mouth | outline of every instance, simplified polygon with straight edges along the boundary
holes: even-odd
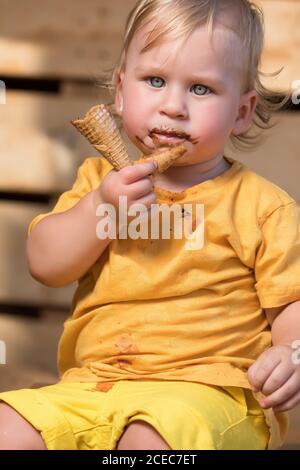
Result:
[[[183,142],[184,140],[184,139],[172,136],[170,136],[159,134],[152,134],[151,136],[155,144],[162,145],[175,145]]]
[[[160,145],[176,145],[180,143],[182,143],[186,140],[189,140],[190,136],[182,132],[170,130],[168,130],[160,131],[155,129],[149,133],[149,135],[152,139],[155,144]]]

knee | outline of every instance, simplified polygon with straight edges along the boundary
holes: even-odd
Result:
[[[11,407],[4,403],[0,403],[0,450],[46,450],[46,447],[40,434],[33,426]]]
[[[117,446],[117,450],[170,450],[170,448],[166,442],[162,437],[152,426],[145,422],[141,421],[135,421],[128,426],[123,434],[120,439]]]

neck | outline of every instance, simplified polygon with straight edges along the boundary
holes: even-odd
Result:
[[[161,183],[165,185],[172,185],[180,187],[189,187],[215,177],[219,175],[230,168],[230,164],[224,159],[223,155],[220,155],[208,161],[202,162],[192,165],[173,166],[157,178],[155,181],[159,187]]]

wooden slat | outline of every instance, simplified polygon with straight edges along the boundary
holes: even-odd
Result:
[[[5,342],[6,348],[6,365],[21,365],[43,369],[53,373],[56,373],[56,357],[57,343],[63,331],[63,323],[67,317],[66,314],[58,313],[52,310],[51,315],[34,318],[10,315],[0,311],[0,334],[1,340]]]
[[[75,179],[78,167],[87,155],[97,153],[89,144],[74,128],[70,123],[71,119],[83,116],[90,107],[98,102],[104,102],[103,96],[95,97],[76,97],[55,95],[43,93],[16,92],[10,91],[7,95],[7,104],[0,107],[0,112],[2,125],[0,131],[0,190],[5,191],[47,193],[59,193],[71,187]]]
[[[13,365],[7,364],[9,365],[0,365],[0,392],[2,392],[24,388],[37,388],[35,384],[39,384],[39,386],[45,386],[53,384],[58,382],[58,374],[49,372],[42,369],[28,366],[22,366],[14,364]]]
[[[26,258],[26,250],[27,228],[32,219],[38,214],[46,212],[52,208],[46,205],[3,201],[0,201],[0,251],[1,255],[0,272],[0,303],[5,304],[15,304],[35,306],[54,306],[69,309],[76,283],[60,289],[48,288],[37,282],[30,275],[28,269]]]
[[[91,97],[87,94],[69,94],[51,94],[39,92],[13,91],[7,91],[7,104],[0,107],[1,127],[9,127],[25,125],[39,130],[48,132],[52,136],[60,136],[61,130],[70,131],[74,131],[74,127],[70,124],[70,120],[77,117],[81,117],[88,108],[94,104],[110,101],[107,95],[96,91],[90,93]],[[77,132],[72,132],[73,135],[77,136]],[[15,138],[19,136],[14,135]]]
[[[125,26],[125,20],[129,12],[136,2],[135,0],[121,0],[112,2],[108,0],[88,0],[84,2],[72,0],[64,0],[63,4],[58,0],[44,0],[42,9],[38,0],[24,0],[20,2],[11,2],[1,0],[0,36],[0,75],[57,78],[89,78],[98,76],[100,71],[112,66],[119,55]],[[266,72],[273,72],[285,66],[284,72],[276,79],[266,79],[265,83],[278,90],[290,89],[291,82],[300,78],[299,50],[300,46],[299,26],[300,18],[300,2],[296,0],[257,0],[258,4],[264,9],[266,21],[266,45],[261,69]]]
[[[292,88],[292,82],[300,79],[300,62],[299,58],[300,42],[299,26],[300,20],[300,4],[299,0],[257,0],[257,4],[261,5],[264,11],[266,32],[265,45],[261,70],[268,73],[274,72],[284,67],[284,69],[278,77],[274,78],[266,78],[262,81],[271,88],[284,92]]]
[[[56,364],[57,348],[59,339],[63,329],[63,322],[67,317],[60,312],[59,316],[54,310],[51,315],[37,319],[31,318],[23,318],[18,316],[10,315],[0,312],[0,340],[4,342],[6,347],[6,364],[0,365],[0,391],[4,391],[35,386],[40,384],[40,386],[57,382],[58,376]]]
[[[1,126],[0,131],[0,191],[13,191],[47,193],[59,193],[71,187],[76,177],[78,167],[87,156],[100,156],[97,152],[77,130],[70,124],[70,120],[82,117],[91,106],[98,103],[110,102],[108,97],[100,93],[89,96],[84,94],[74,95],[67,93],[61,96],[43,93],[15,92],[11,91],[7,93],[7,104],[0,107]],[[129,143],[128,147],[133,156],[137,154]],[[126,136],[122,133],[127,144]]]
[[[300,113],[294,112],[283,112],[276,115],[273,121],[279,122],[274,128],[265,132],[266,140],[256,149],[251,150],[251,152],[240,152],[234,151],[228,146],[226,154],[243,162],[250,168],[275,183],[286,191],[300,204],[299,167],[299,143],[298,134],[300,126]]]
[[[108,0],[87,0],[83,2],[79,0],[43,0],[42,6],[40,0],[22,0],[22,2],[10,2],[6,0],[1,0],[0,5],[1,10],[0,25],[1,36],[0,45],[0,74],[6,74],[15,76],[62,77],[90,78],[93,74],[98,74],[100,69],[105,68],[115,61],[119,53],[126,17],[130,10],[136,4],[135,0],[112,1]]]

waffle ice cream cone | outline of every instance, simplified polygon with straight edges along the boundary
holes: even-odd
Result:
[[[162,173],[168,169],[174,162],[176,160],[182,156],[188,150],[183,144],[179,144],[171,147],[160,148],[156,150],[148,156],[145,160],[150,160],[154,159],[157,163],[158,167],[152,176]]]
[[[96,150],[100,152],[112,165],[114,169],[119,170],[129,165],[133,165],[133,161],[130,159],[115,121],[111,113],[106,105],[101,104],[94,106],[88,111],[83,119],[72,120],[71,123],[84,137],[86,137]]]

